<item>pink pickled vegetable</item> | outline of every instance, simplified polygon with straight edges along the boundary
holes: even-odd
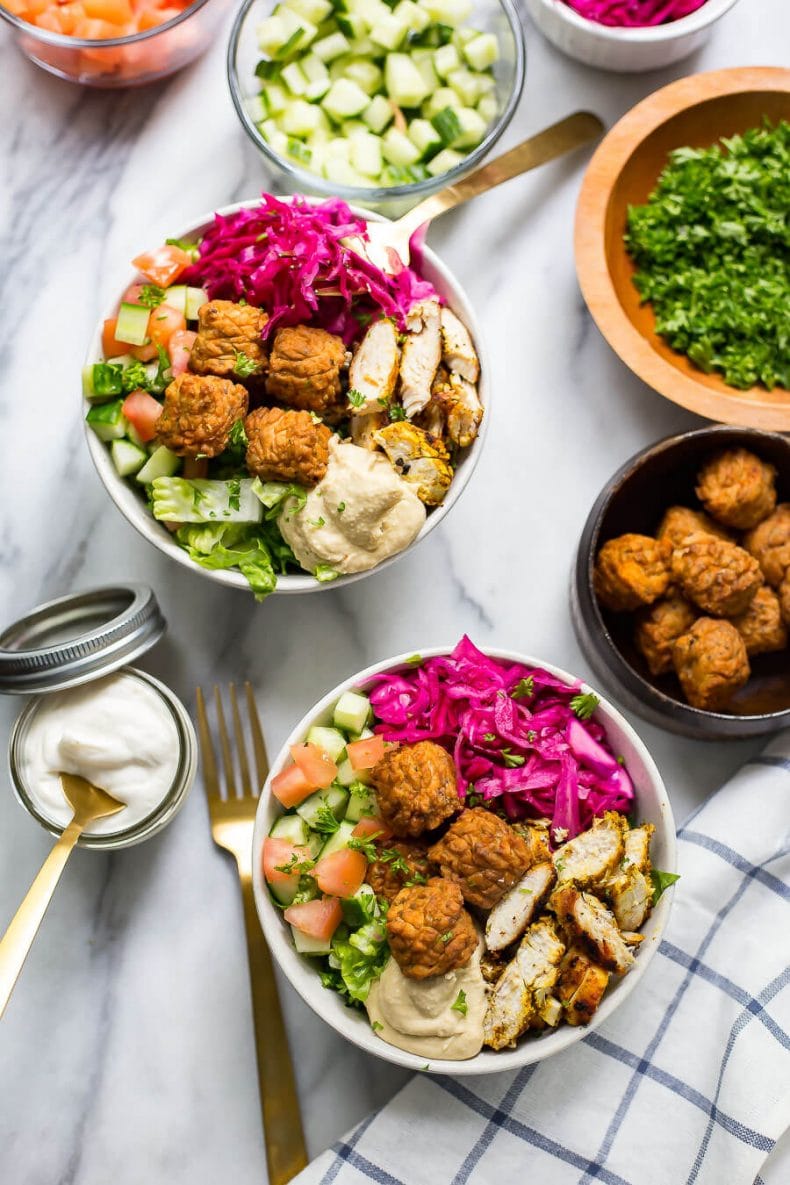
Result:
[[[406,315],[416,301],[435,294],[434,287],[406,266],[395,275],[385,273],[342,242],[349,236],[368,237],[365,222],[338,198],[312,204],[298,196],[283,202],[264,192],[259,205],[225,216],[218,214],[200,242],[198,260],[184,272],[183,282],[204,286],[212,299],[244,300],[265,309],[270,316],[262,334],[265,340],[279,327],[310,323],[341,336],[347,344],[356,340],[371,317],[388,316],[404,329]]]
[[[635,28],[656,26],[678,20],[694,12],[703,6],[706,0],[564,0],[575,12],[589,20],[601,24],[614,27]]]
[[[370,697],[377,720],[376,731],[390,742],[438,741],[454,754],[460,795],[472,801],[500,799],[507,818],[549,817],[554,828],[573,836],[590,826],[592,819],[606,810],[629,811],[634,801],[634,784],[609,745],[603,728],[588,715],[597,701],[581,694],[580,684],[568,685],[545,671],[490,658],[464,637],[449,657],[428,658],[413,669],[376,677]]]

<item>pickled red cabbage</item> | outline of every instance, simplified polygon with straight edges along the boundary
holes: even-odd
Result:
[[[701,7],[707,0],[563,0],[578,14],[594,22],[613,27],[651,27],[678,20],[692,13]]]

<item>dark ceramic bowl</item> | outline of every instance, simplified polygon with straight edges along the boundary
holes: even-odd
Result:
[[[699,739],[742,739],[766,734],[790,726],[790,650],[751,658],[752,678],[736,696],[728,712],[705,711],[686,704],[675,674],[653,677],[633,643],[633,614],[614,614],[599,605],[593,589],[594,560],[602,544],[628,531],[653,535],[664,511],[673,504],[697,506],[694,490],[696,473],[705,459],[721,449],[741,446],[776,466],[778,501],[790,501],[790,439],[782,435],[720,425],[664,439],[632,457],[609,481],[594,504],[581,535],[572,581],[571,604],[574,627],[581,647],[602,685],[607,686],[627,707],[658,726]]]

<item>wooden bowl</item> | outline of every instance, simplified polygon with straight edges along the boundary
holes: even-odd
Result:
[[[655,319],[650,303],[642,305],[632,279],[636,269],[623,241],[628,205],[645,203],[672,150],[683,146],[704,147],[769,120],[790,119],[790,68],[740,68],[697,75],[679,80],[647,97],[618,122],[598,147],[587,170],[577,207],[575,237],[577,274],[584,298],[603,336],[631,370],[666,398],[710,420],[777,431],[790,431],[790,392],[779,388],[769,391],[760,385],[744,391],[728,386],[720,376],[701,372],[685,355],[675,352],[655,331]]]

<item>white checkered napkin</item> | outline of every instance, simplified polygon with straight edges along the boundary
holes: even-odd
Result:
[[[679,833],[679,868],[682,877],[667,932],[646,978],[609,1021],[570,1050],[523,1070],[482,1078],[417,1076],[387,1105],[297,1177],[298,1185],[512,1185],[761,1185],[760,1170],[779,1136],[790,1124],[790,737],[784,734],[693,815]]]

